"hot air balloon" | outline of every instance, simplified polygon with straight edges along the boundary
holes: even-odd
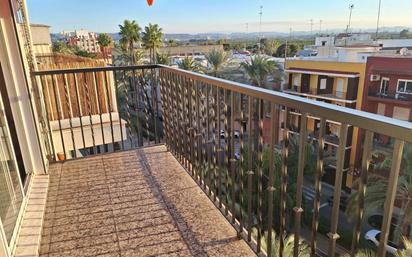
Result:
[[[153,4],[153,0],[147,0],[148,5],[151,6]]]

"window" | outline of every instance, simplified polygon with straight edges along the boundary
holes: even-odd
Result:
[[[408,94],[412,94],[412,80],[405,80],[399,79],[398,82],[397,89],[397,93]]]
[[[320,82],[320,88],[321,90],[326,89],[327,81],[327,79],[321,79]]]
[[[300,76],[297,74],[296,73],[293,77],[293,85],[296,86],[300,86]]]
[[[393,112],[393,118],[396,119],[407,121],[409,120],[410,112],[411,111],[407,108],[399,107],[395,106]]]
[[[343,92],[344,90],[343,91],[344,84],[344,80],[340,78],[337,80],[337,86],[336,91],[339,92]]]
[[[383,77],[381,81],[380,89],[379,93],[382,95],[386,95],[388,94],[389,82],[389,78],[387,78]]]

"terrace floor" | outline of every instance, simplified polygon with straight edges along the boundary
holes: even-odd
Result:
[[[164,146],[154,146],[136,150],[102,155],[52,165],[50,169],[50,181],[40,251],[41,257],[70,256],[215,256],[256,256],[244,241],[237,239],[236,232],[219,211]]]

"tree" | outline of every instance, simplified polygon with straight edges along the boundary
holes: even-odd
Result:
[[[274,77],[278,77],[281,69],[279,65],[276,61],[269,60],[268,58],[261,55],[254,56],[250,59],[252,60],[241,63],[241,68],[245,71],[249,78],[252,84],[259,87],[265,87],[269,75],[273,75]]]
[[[157,53],[156,56],[157,64],[170,65],[171,61],[170,62],[170,58],[168,54],[163,54]]]
[[[293,234],[289,235],[288,235],[283,238],[284,244],[283,253],[282,251],[282,256],[287,257],[293,257],[294,255],[294,235]],[[277,256],[279,255],[280,247],[280,238],[276,235],[275,231],[271,230],[272,236],[272,249],[271,247],[272,256]],[[298,257],[309,257],[310,255],[310,249],[308,245],[303,242],[302,241],[300,245],[299,243]],[[267,250],[267,233],[266,231],[264,235],[261,239],[261,243],[262,247],[266,252]],[[257,231],[254,227],[252,230],[252,234],[256,239],[257,237]]]
[[[403,241],[404,249],[398,250],[397,254],[396,252],[396,257],[411,257],[412,255],[412,241],[407,239],[408,238],[403,237]]]
[[[206,54],[206,56],[205,56],[208,62],[212,67],[212,70],[213,76],[217,77],[218,73],[220,69],[228,60],[230,55],[226,52],[222,50],[218,49],[213,49],[212,51]]]
[[[113,41],[111,37],[106,33],[102,33],[98,35],[97,40],[98,44],[102,47],[107,47],[112,44],[112,40]]]
[[[407,38],[411,37],[411,34],[408,29],[402,29],[404,30],[400,31],[400,38]]]
[[[61,41],[57,41],[53,43],[53,52],[65,54],[71,54],[75,53],[73,51],[65,42]]]
[[[287,49],[287,55],[288,57],[292,57],[296,55],[298,50],[298,47],[294,44],[288,44]],[[286,44],[283,44],[279,46],[276,51],[276,56],[279,57],[285,57],[285,52]]]
[[[186,57],[178,63],[178,67],[181,69],[187,70],[190,71],[199,71],[200,69],[200,68],[195,62],[193,58],[188,56],[189,57]]]
[[[149,24],[149,25],[145,27],[145,31],[142,34],[142,40],[144,44],[146,49],[149,49],[149,52],[151,63],[155,63],[156,61],[156,49],[160,47],[162,40],[163,35],[162,30],[158,25],[159,24]]]
[[[400,203],[400,216],[396,225],[395,233],[393,235],[393,241],[399,242],[400,235],[410,236],[410,231],[409,230],[412,223],[412,197],[412,144],[405,144],[401,162],[401,168],[397,186],[396,201]],[[387,196],[386,194],[388,187],[388,179],[378,175],[370,174],[368,178],[364,202],[365,206],[365,218],[377,210],[380,210],[384,208],[385,200]],[[353,192],[350,196],[346,212],[346,214],[350,220],[354,220],[357,212],[359,192]],[[387,158],[380,164],[376,167],[383,168],[388,168],[391,166],[392,160]],[[360,181],[355,181],[355,187]]]
[[[113,41],[111,37],[106,33],[102,33],[98,35],[97,39],[98,43],[100,46],[102,53],[103,51],[104,58],[108,57],[106,55],[105,47],[106,48],[111,45]]]
[[[131,64],[135,64],[134,45],[136,43],[140,41],[140,33],[141,29],[137,23],[138,22],[134,21],[124,20],[123,25],[119,25],[120,30],[119,35],[121,36],[120,43],[121,46],[123,50],[127,51],[130,57]]]

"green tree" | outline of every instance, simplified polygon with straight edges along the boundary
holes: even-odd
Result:
[[[132,21],[126,20],[123,22],[124,23],[119,25],[120,30],[119,34],[121,37],[120,42],[121,48],[129,54],[131,64],[135,64],[136,61],[134,51],[134,44],[140,41],[140,33],[141,29],[137,23],[136,21]]]
[[[155,63],[156,61],[156,49],[160,47],[162,40],[163,35],[162,30],[158,25],[159,24],[148,24],[150,25],[146,26],[144,31],[142,34],[142,40],[144,44],[146,49],[149,49],[149,52],[151,63]]]
[[[273,77],[278,77],[281,70],[279,64],[275,61],[269,60],[268,58],[261,55],[256,56],[251,58],[252,60],[241,63],[241,68],[245,71],[249,78],[252,84],[259,87],[266,87],[266,85],[269,75],[273,75]]]
[[[157,53],[156,56],[157,61],[156,62],[157,64],[170,65],[171,61],[170,62],[170,58],[168,54],[163,54]]]
[[[393,241],[398,242],[401,234],[409,237],[409,230],[412,223],[412,144],[406,144],[402,155],[400,175],[399,175],[397,187],[396,200],[400,205],[400,216],[396,225],[395,233],[393,235]],[[385,200],[387,196],[386,194],[388,187],[388,179],[375,174],[370,174],[368,178],[365,196],[365,217],[369,217],[375,211],[384,209]],[[346,211],[346,214],[350,220],[354,220],[356,216],[358,205],[359,192],[353,192],[350,197]],[[392,160],[390,159],[386,159],[376,167],[388,169],[391,166]],[[356,186],[360,181],[355,181],[354,186]]]
[[[287,47],[287,57],[292,57],[296,55],[297,54],[298,48],[295,44],[288,44]],[[285,57],[285,52],[286,44],[282,44],[277,48],[275,56],[276,55],[278,57]]]
[[[228,61],[230,55],[229,53],[222,50],[215,48],[217,49],[214,49],[208,53],[205,56],[208,62],[212,67],[212,72],[213,76],[217,77],[218,73],[219,72],[221,67]]]
[[[103,47],[107,47],[111,45],[113,41],[111,37],[106,33],[102,33],[98,35],[97,40],[98,44]]]
[[[295,238],[293,234],[285,236],[284,236],[283,240],[284,242],[284,246],[282,254],[285,257],[293,257],[294,255],[294,240]],[[280,239],[276,234],[275,230],[271,230],[272,236],[272,249],[271,247],[272,256],[277,256],[279,255],[280,247]],[[301,257],[309,257],[310,255],[310,250],[309,246],[302,241],[299,245],[298,256]],[[261,239],[261,245],[264,250],[267,251],[268,244],[267,236],[268,238],[267,232],[265,232],[263,237]],[[254,229],[252,229],[252,236],[257,239],[257,231],[254,227]]]
[[[408,238],[403,237],[403,241],[404,249],[398,250],[396,257],[411,257],[412,255],[412,241],[407,239]]]
[[[186,56],[188,57],[183,58],[178,64],[178,66],[181,70],[182,69],[190,71],[199,71],[200,69],[200,68],[196,63],[192,57]]]
[[[58,53],[68,54],[72,54],[74,53],[73,51],[65,42],[61,41],[57,41],[53,43],[53,52]]]
[[[399,33],[400,38],[407,38],[411,37],[411,34],[408,29],[402,29],[404,30],[400,31],[400,35]]]

